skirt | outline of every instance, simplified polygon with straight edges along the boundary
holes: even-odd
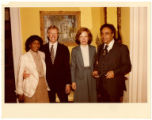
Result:
[[[33,96],[31,97],[24,96],[24,103],[49,103],[49,98],[48,94],[47,87],[45,80],[45,78],[44,77],[40,77],[39,79],[39,83],[38,84],[35,92]]]

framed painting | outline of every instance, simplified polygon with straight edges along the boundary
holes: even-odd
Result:
[[[48,42],[47,34],[47,30],[50,25],[54,25],[58,27],[59,29],[59,38],[58,40],[59,42],[64,44],[68,46],[72,46],[75,45],[75,36],[77,31],[80,27],[80,11],[40,11],[40,23],[41,35],[44,41],[44,43]]]

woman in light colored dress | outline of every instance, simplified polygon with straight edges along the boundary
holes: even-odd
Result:
[[[16,85],[16,94],[17,92],[19,102],[32,103],[49,103],[48,91],[49,89],[45,76],[46,72],[45,57],[44,53],[40,51],[39,50],[43,43],[42,39],[38,36],[37,35],[33,35],[28,38],[25,44],[26,50],[27,52],[20,57],[19,67],[18,74],[18,79]],[[24,79],[23,78],[24,73],[29,74],[29,76]]]
[[[92,76],[94,60],[95,60],[96,48],[90,44],[92,40],[92,35],[89,29],[87,28],[80,28],[77,33],[76,36],[76,43],[79,45],[72,49],[71,58],[71,68],[72,84],[72,88],[74,91],[74,102],[96,102],[97,99],[96,94],[96,78],[95,80]]]

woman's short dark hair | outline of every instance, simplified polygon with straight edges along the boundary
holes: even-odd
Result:
[[[39,41],[40,45],[40,49],[43,44],[43,42],[42,38],[37,35],[33,35],[31,36],[26,40],[25,45],[25,49],[27,52],[30,48],[30,44],[36,40]]]
[[[78,45],[80,44],[80,42],[79,38],[82,32],[84,32],[84,31],[88,33],[88,39],[89,37],[88,42],[89,45],[92,41],[92,35],[89,29],[85,27],[81,27],[77,32],[76,35],[75,40]]]
[[[114,40],[116,36],[115,35],[116,35],[116,31],[115,27],[111,24],[105,24],[101,26],[100,29],[100,34],[102,32],[103,28],[107,27],[108,28],[110,29],[112,33],[114,33]]]

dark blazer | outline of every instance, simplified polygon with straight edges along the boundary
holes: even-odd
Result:
[[[103,54],[103,50],[104,44],[103,44],[99,46],[97,54],[96,59],[98,62],[99,63],[95,65],[95,70],[98,70],[99,72],[99,74],[102,80],[102,87],[106,88],[108,92],[111,96],[122,96],[123,94],[123,90],[126,90],[125,81],[125,75],[131,71],[131,65],[129,53],[128,47],[125,45],[115,42],[112,49],[108,52],[108,54],[104,56]],[[115,77],[112,79],[107,80],[105,77],[105,74],[112,69],[114,72]]]
[[[42,50],[45,54],[46,71],[46,78],[48,82],[48,84],[51,90],[52,89],[65,90],[65,85],[67,84],[71,84],[71,80],[70,67],[70,54],[68,49],[65,45],[58,43],[57,48],[56,54],[54,62],[54,64],[52,64],[49,50],[49,43],[45,44],[42,48]]]

